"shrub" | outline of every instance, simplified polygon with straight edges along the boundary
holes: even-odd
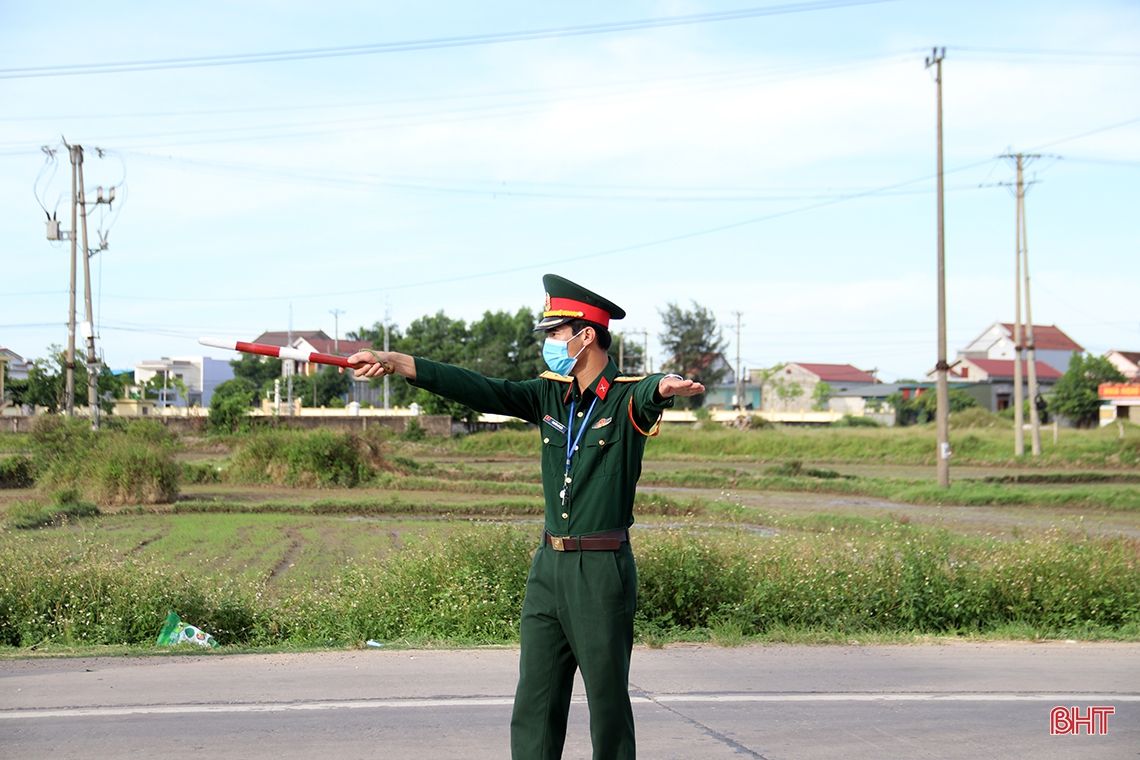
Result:
[[[0,459],[0,488],[27,488],[34,485],[34,479],[31,458],[24,456],[15,456]]]
[[[235,433],[248,428],[248,413],[257,396],[257,388],[251,380],[243,377],[238,377],[219,384],[212,395],[208,416],[208,430],[215,433]]]
[[[368,441],[350,433],[338,433],[322,430],[307,432],[281,430],[260,432],[242,439],[226,472],[226,477],[241,482],[268,482],[281,485],[298,486],[331,486],[352,487],[371,477],[373,471],[367,458],[368,454],[377,455],[376,450]]]
[[[960,428],[989,428],[1006,427],[1007,423],[1003,421],[1001,416],[980,407],[973,407],[951,413],[950,419],[953,426]]]
[[[839,421],[834,425],[840,427],[863,427],[876,428],[881,427],[881,424],[872,418],[867,417],[855,416],[847,414]]]
[[[78,493],[72,490],[65,490],[57,493],[51,504],[45,505],[35,502],[18,502],[8,509],[8,523],[12,528],[24,530],[61,525],[74,519],[97,516],[100,512],[94,504],[81,501]]]
[[[38,419],[32,430],[33,465],[37,487],[47,493],[72,488],[84,498],[101,505],[170,502],[177,496],[179,471],[174,459],[174,437],[159,423],[147,420],[134,421],[118,429],[92,431],[86,422],[59,417],[47,417]]]

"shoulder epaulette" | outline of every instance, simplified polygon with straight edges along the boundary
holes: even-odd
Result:
[[[539,377],[543,379],[547,379],[553,381],[567,383],[571,382],[573,378],[569,376],[564,376],[549,370],[541,373]]]
[[[643,375],[644,376],[618,376],[614,378],[613,382],[623,382],[627,383],[634,382],[639,382],[647,377]]]

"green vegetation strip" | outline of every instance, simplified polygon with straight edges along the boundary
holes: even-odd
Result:
[[[1039,636],[1136,638],[1140,633],[1140,587],[1135,544],[1124,540],[1074,539],[1056,533],[1013,543],[883,523],[874,536],[845,531],[764,537],[745,531],[662,530],[639,533],[636,538],[641,595],[636,626],[642,641],[749,638],[773,631],[825,631],[844,636],[953,633],[983,635],[1010,629]],[[61,541],[3,540],[0,544],[0,645],[23,648],[44,645],[151,645],[169,610],[230,646],[354,646],[367,639],[486,644],[514,642],[529,560],[536,543],[533,529],[476,524],[389,550],[378,560],[353,560],[306,584],[269,594],[269,579],[216,572],[208,556],[173,563],[121,551],[86,533]],[[289,549],[276,544],[269,554],[276,557]]]

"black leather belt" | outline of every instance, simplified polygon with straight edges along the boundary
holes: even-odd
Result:
[[[555,551],[615,551],[621,548],[621,545],[629,541],[629,534],[627,529],[621,529],[581,536],[555,536],[548,531],[544,531],[544,543],[551,546]]]

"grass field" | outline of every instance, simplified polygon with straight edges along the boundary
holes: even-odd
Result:
[[[1130,458],[1140,438],[1074,430],[1046,463],[996,458],[1007,437],[983,429],[971,455],[955,462],[953,489],[938,490],[921,448],[934,448],[929,431],[841,430],[828,448],[827,431],[668,431],[649,446],[633,531],[643,590],[637,630],[642,641],[896,640],[939,635],[1140,639],[1140,474]],[[511,643],[527,564],[541,528],[541,497],[532,434],[502,431],[451,440],[369,442],[375,472],[356,485],[251,482],[251,467],[235,482],[225,477],[236,441],[180,441],[177,459],[189,468],[174,502],[100,505],[98,516],[58,521],[56,527],[0,532],[0,559],[10,570],[0,582],[0,640],[12,651],[84,652],[94,645],[146,650],[168,608],[210,631],[229,647],[352,646],[369,637],[413,644]],[[46,498],[39,489],[0,489],[0,513]],[[0,436],[0,451],[28,451],[28,441]]]

